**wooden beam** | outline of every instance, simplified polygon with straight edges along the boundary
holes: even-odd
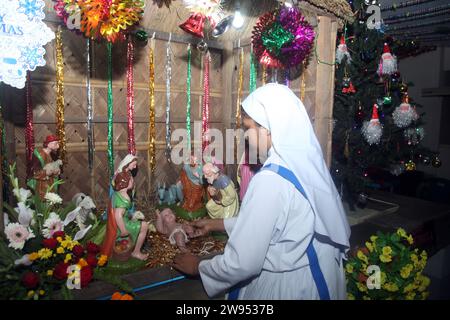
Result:
[[[323,156],[329,168],[331,164],[331,152],[333,121],[334,83],[335,70],[334,65],[319,63],[317,66],[316,91],[315,104],[315,119],[314,126],[317,137],[322,148]],[[318,16],[319,21],[317,35],[317,53],[321,61],[331,62],[335,62],[335,50],[337,30],[337,21],[327,16]]]

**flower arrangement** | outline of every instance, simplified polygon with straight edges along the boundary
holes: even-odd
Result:
[[[379,232],[375,235],[371,236],[369,241],[365,242],[365,247],[358,249],[355,256],[351,257],[346,264],[345,268],[347,279],[347,285],[348,299],[353,300],[423,300],[427,298],[429,294],[427,290],[430,283],[430,279],[422,274],[427,262],[427,254],[424,250],[419,253],[419,249],[412,247],[414,242],[412,235],[406,233],[404,229],[399,228],[396,233],[386,234]]]
[[[119,292],[114,292],[111,298],[111,300],[134,300],[133,296],[127,293],[123,294]]]
[[[70,289],[85,287],[93,278],[96,268],[104,266],[107,262],[107,257],[100,254],[100,248],[92,242],[82,243],[82,240],[93,226],[92,223],[88,228],[80,229],[75,220],[80,209],[72,203],[64,208],[61,197],[57,193],[51,192],[63,181],[57,180],[48,189],[44,200],[30,190],[19,187],[18,180],[15,176],[15,164],[9,167],[9,177],[18,206],[14,208],[5,203],[5,208],[10,212],[5,217],[5,239],[0,235],[0,285],[2,289],[0,293],[0,299],[41,299],[50,298],[55,291],[62,290],[66,298],[70,298],[69,283],[73,284]],[[98,224],[98,219],[94,218],[93,225]]]

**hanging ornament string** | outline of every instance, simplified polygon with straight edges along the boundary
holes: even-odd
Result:
[[[107,41],[107,59],[108,57],[107,65],[108,87],[108,101],[107,99],[108,107],[108,154],[109,174],[111,180],[114,173],[114,164],[113,141],[113,104],[112,81],[112,43]]]
[[[302,71],[300,87],[300,99],[303,103],[305,97],[306,87],[306,80],[305,82],[306,74],[306,60],[304,60],[302,64]]]
[[[166,128],[166,138],[165,136],[166,144],[166,152],[165,150],[167,160],[170,164],[171,160],[171,137],[170,118],[171,100],[170,102],[171,92],[171,81],[172,73],[171,48],[170,44],[171,40],[171,33],[168,40],[166,47],[166,64],[165,68],[166,74],[166,124],[165,122]]]
[[[188,44],[187,49],[188,54],[187,71],[187,77],[186,98],[186,120],[187,142],[187,147],[188,153],[190,156],[191,152],[191,77],[192,79],[191,72],[191,46],[192,45]]]
[[[128,140],[128,153],[135,155],[136,153],[135,137],[134,130],[134,77],[133,69],[134,63],[134,46],[133,41],[131,37],[129,37],[127,47],[127,102]]]
[[[236,130],[240,128],[241,126],[241,107],[242,97],[243,85],[244,63],[244,51],[242,47],[238,49],[239,51],[239,69],[238,86],[238,90],[236,104],[236,113],[235,117],[236,123]],[[239,134],[237,134],[236,137],[236,144],[234,150],[234,156],[237,162],[238,161],[240,160],[237,158],[238,153],[237,153],[240,143]]]
[[[91,48],[90,39],[86,39],[86,87],[87,93],[86,91],[87,97],[87,128],[88,150],[88,161],[89,171],[92,172],[93,167],[94,155],[94,151],[93,120],[93,110],[92,101],[91,78]]]
[[[149,119],[148,140],[149,144],[148,149],[148,166],[149,172],[154,173],[156,168],[156,141],[155,118],[155,71],[154,58],[155,40],[153,35],[151,42],[149,52]]]
[[[262,67],[262,85],[265,85],[267,82],[267,66],[263,64]]]
[[[62,31],[59,25],[56,35],[56,134],[59,140],[60,147],[59,151],[60,153],[59,155],[64,164],[66,162],[66,143],[65,134],[64,111],[65,104],[64,101],[64,65],[62,47]]]
[[[210,59],[211,59],[209,51],[204,55],[204,77],[203,81],[204,91],[203,99],[202,118],[202,157],[204,160],[204,152],[209,142],[209,137],[207,136],[209,128],[209,93],[210,95],[209,88],[209,75]]]
[[[250,93],[254,91],[256,89],[257,85],[257,72],[256,59],[253,52],[253,48],[251,51],[250,60],[250,66],[249,85],[249,91]]]
[[[25,133],[26,155],[27,170],[29,170],[31,166],[31,162],[34,149],[35,145],[34,134],[33,113],[32,100],[32,89],[31,84],[30,73],[28,70],[27,74],[26,87],[26,116]]]

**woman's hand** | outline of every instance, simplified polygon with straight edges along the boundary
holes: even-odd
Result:
[[[172,267],[181,272],[188,275],[195,276],[199,274],[198,267],[200,260],[198,257],[189,253],[185,253],[175,256],[175,257],[173,261]]]

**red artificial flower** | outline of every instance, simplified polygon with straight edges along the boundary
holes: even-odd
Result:
[[[87,262],[89,266],[94,267],[98,266],[97,265],[98,259],[97,260],[96,255],[92,254],[88,254],[87,259],[86,257],[86,262]]]
[[[81,287],[83,288],[87,286],[91,281],[93,277],[93,271],[91,267],[87,266],[83,268],[82,268],[80,272],[80,277]]]
[[[55,278],[58,280],[63,280],[67,279],[68,275],[67,270],[69,266],[69,264],[67,263],[59,262],[55,267],[53,274],[54,278]]]
[[[39,283],[39,277],[36,273],[29,271],[25,273],[22,278],[22,284],[28,289],[33,289],[37,287]]]
[[[99,246],[92,242],[88,242],[86,245],[86,249],[88,253],[92,254],[96,254],[100,252],[100,248]]]
[[[65,236],[65,235],[64,231],[57,231],[53,233],[53,238],[57,239],[55,238],[59,237],[64,238]]]
[[[72,250],[72,252],[73,252],[75,256],[80,257],[84,254],[84,248],[80,245],[75,245]]]
[[[49,239],[44,239],[42,242],[42,244],[45,248],[52,249],[52,250],[56,248],[58,244],[58,242],[55,238],[51,238]]]

